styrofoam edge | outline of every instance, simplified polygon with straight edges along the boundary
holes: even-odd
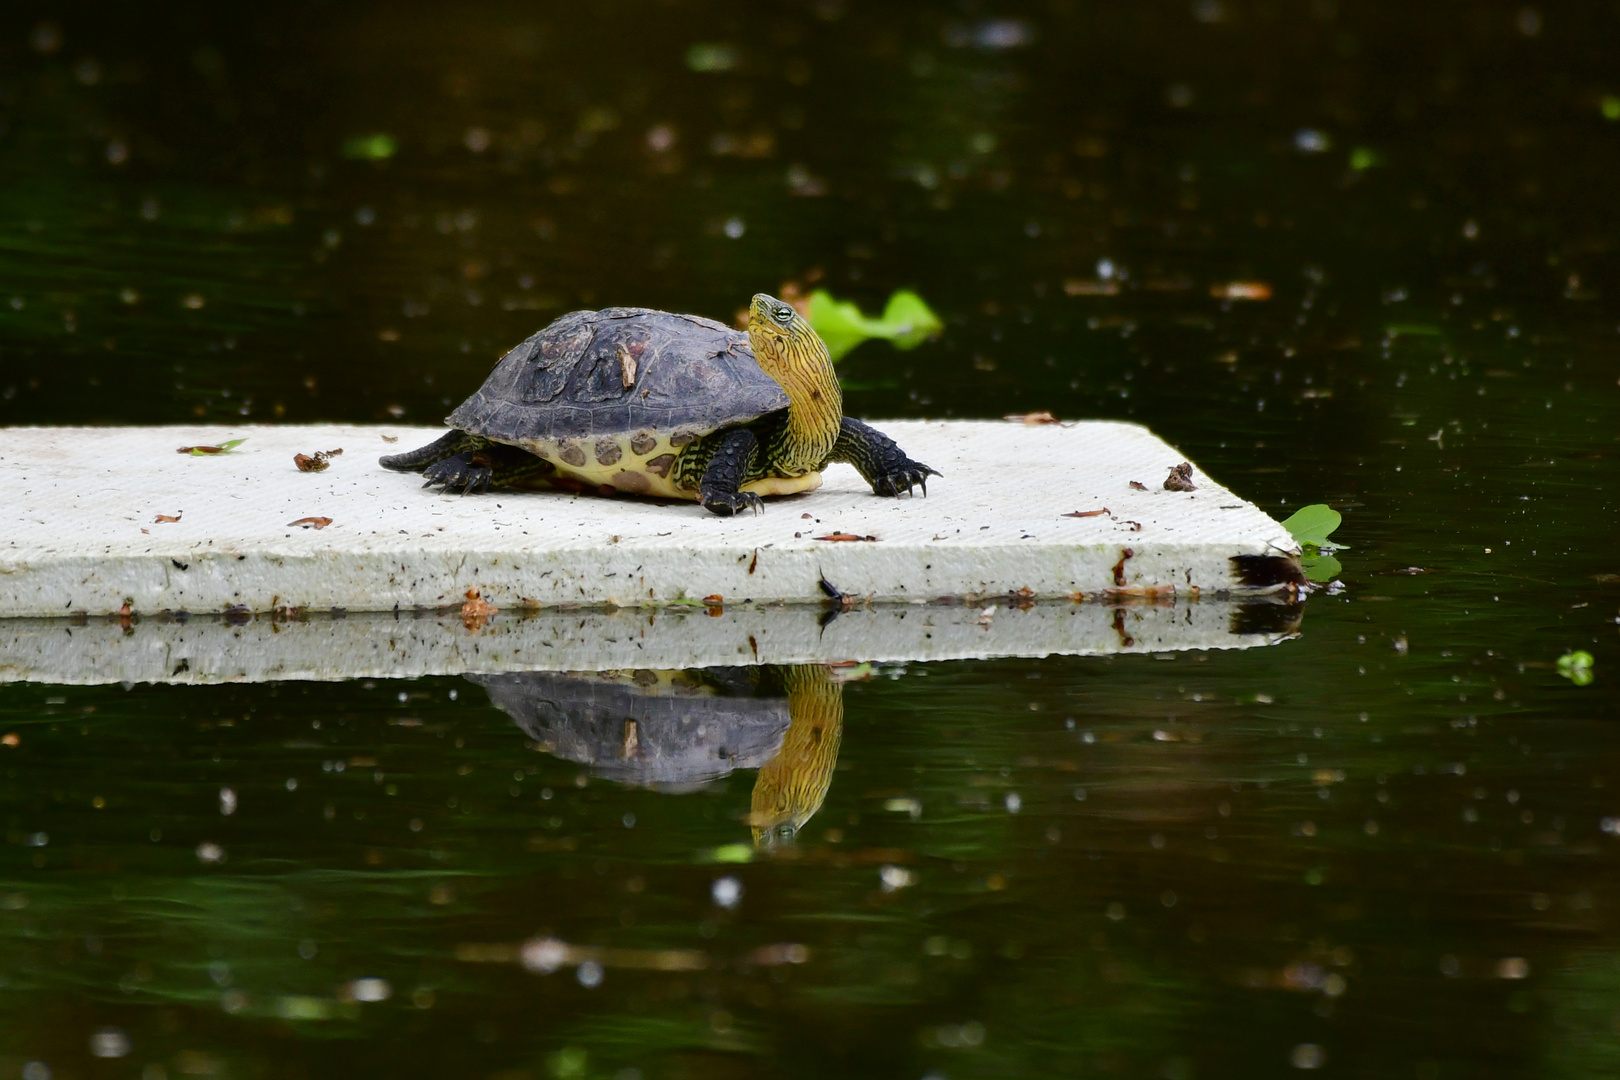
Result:
[[[479,616],[450,613],[367,614],[287,620],[248,616],[166,619],[0,620],[0,680],[68,684],[135,683],[209,683],[409,677],[538,670],[579,671],[852,661],[909,662],[1014,656],[1081,655],[1243,648],[1273,644],[1295,635],[1303,606],[1262,600],[1178,602],[1160,598],[1157,602],[869,605],[836,614],[801,605],[559,610]]]
[[[821,602],[823,579],[844,593],[884,602],[1021,595],[1044,600],[1094,595],[1110,589],[1159,589],[1190,593],[1262,593],[1287,586],[1274,583],[1247,588],[1236,583],[1231,561],[1248,555],[1240,549],[1172,546],[1139,552],[1125,544],[1074,546],[1031,543],[1021,548],[828,544],[815,549],[715,546],[674,559],[623,544],[593,551],[587,560],[570,550],[463,552],[413,551],[282,553],[224,551],[178,558],[75,556],[13,567],[0,587],[8,594],[5,613],[12,617],[40,617],[168,610],[198,613],[240,609],[262,613],[284,608],[371,611],[438,607],[460,602],[471,589],[499,607],[549,607],[563,604],[641,606],[718,596],[729,602]]]

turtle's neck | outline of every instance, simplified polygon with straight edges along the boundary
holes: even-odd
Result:
[[[828,459],[840,432],[842,417],[841,391],[827,347],[805,317],[781,301],[760,293],[752,300],[748,329],[752,349],[762,370],[781,385],[789,398],[787,421],[774,437],[768,456],[769,469],[782,475],[795,476],[818,470]]]
[[[802,358],[804,362],[785,364],[773,374],[789,396],[788,420],[779,438],[777,467],[788,474],[816,470],[826,461],[839,434],[842,415],[841,391],[827,352],[819,339],[813,339],[813,345],[804,351],[820,355]]]

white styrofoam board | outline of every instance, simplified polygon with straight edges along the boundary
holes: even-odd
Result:
[[[692,504],[539,492],[445,495],[422,489],[417,476],[383,470],[376,457],[425,444],[444,429],[340,425],[128,428],[0,429],[0,618],[114,614],[127,602],[135,612],[300,609],[388,610],[456,605],[470,588],[500,608],[570,604],[649,605],[719,594],[727,603],[819,601],[822,576],[847,593],[884,600],[1097,594],[1113,589],[1204,594],[1242,589],[1232,560],[1243,555],[1293,560],[1299,548],[1277,522],[1198,471],[1194,493],[1165,492],[1162,479],[1183,456],[1141,426],[1108,422],[1029,426],[1010,422],[909,422],[880,423],[913,457],[941,470],[925,498],[876,498],[851,467],[835,465],[818,491],[767,501],[764,514],[725,519]],[[293,455],[343,448],[324,473],[299,473]],[[200,457],[175,453],[181,445],[216,444],[246,438],[232,453]],[[879,537],[873,543],[816,541],[833,531]],[[307,516],[333,519],[322,531],[288,525]],[[1084,519],[1062,515],[1105,508],[1112,513]]]
[[[850,661],[895,662],[1060,654],[1087,655],[1263,646],[1292,637],[1300,607],[1253,598],[1247,603],[1216,600],[1146,603],[914,604],[859,607],[827,621],[822,610],[804,605],[729,605],[722,608],[603,609],[502,612],[482,623],[438,613],[368,613],[289,620],[243,614],[231,617],[0,620],[0,680],[79,684],[156,682],[201,683],[313,680],[540,671],[591,671]]]

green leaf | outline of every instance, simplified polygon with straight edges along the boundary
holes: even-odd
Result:
[[[1593,671],[1594,659],[1590,653],[1583,650],[1575,650],[1558,658],[1556,665],[1558,673],[1569,680],[1577,686],[1588,686],[1595,678]]]
[[[246,438],[239,438],[221,443],[217,449],[212,448],[194,447],[190,450],[190,456],[217,456],[224,453],[228,453],[246,441]]]
[[[1327,538],[1342,524],[1342,515],[1325,504],[1313,504],[1301,508],[1281,524],[1300,545],[1326,550],[1335,550],[1344,546],[1330,543]]]
[[[1385,163],[1383,157],[1370,147],[1358,146],[1352,152],[1350,160],[1351,168],[1357,171],[1362,171]]]
[[[706,863],[741,864],[751,862],[755,853],[750,845],[742,843],[732,843],[699,852],[697,861]]]
[[[864,315],[854,302],[840,301],[824,290],[815,290],[809,299],[809,321],[825,343],[833,360],[837,361],[862,342],[870,338],[889,339],[898,349],[910,349],[942,329],[943,323],[917,294],[908,290],[899,290],[890,297],[881,316],[874,319]]]
[[[342,157],[353,160],[385,160],[393,156],[398,150],[398,143],[392,136],[385,133],[373,133],[346,138],[342,145]]]
[[[726,43],[697,43],[688,48],[685,59],[687,67],[692,71],[704,73],[724,72],[734,69],[738,64],[740,58],[736,47]]]
[[[1342,574],[1343,566],[1334,556],[1326,554],[1311,554],[1307,552],[1302,558],[1302,567],[1307,580],[1316,583],[1329,583]]]
[[[882,324],[893,332],[892,342],[902,350],[913,348],[943,330],[943,323],[918,294],[909,290],[898,290],[889,299],[882,316]]]

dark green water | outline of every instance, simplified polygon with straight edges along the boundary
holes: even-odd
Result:
[[[991,416],[1025,410],[1141,420],[1272,513],[1324,501],[1344,512],[1344,593],[1312,597],[1296,640],[1245,652],[913,665],[843,687],[842,743],[825,801],[792,846],[748,860],[751,768],[682,794],[624,786],[545,752],[469,679],[207,687],[0,686],[0,815],[0,1076],[901,1077],[1124,1076],[1588,1077],[1620,1072],[1620,840],[1602,825],[1620,812],[1617,510],[1620,106],[1614,5],[1449,3],[817,3],[380,5],[18,4],[0,14],[0,424],[439,419],[505,348],[568,308],[631,302],[728,318],[754,292],[810,279],[874,311],[896,287],[916,288],[947,322],[939,339],[903,354],[874,341],[843,361],[849,411],[866,416]],[[584,951],[547,975],[515,963],[518,946],[547,937]],[[1064,489],[1065,461],[1006,479],[1035,493]],[[1571,648],[1593,654],[1595,681],[1578,687],[1553,666]],[[345,141],[385,133],[397,148],[385,161],[345,157]],[[1212,296],[1232,281],[1268,284],[1261,302]]]

